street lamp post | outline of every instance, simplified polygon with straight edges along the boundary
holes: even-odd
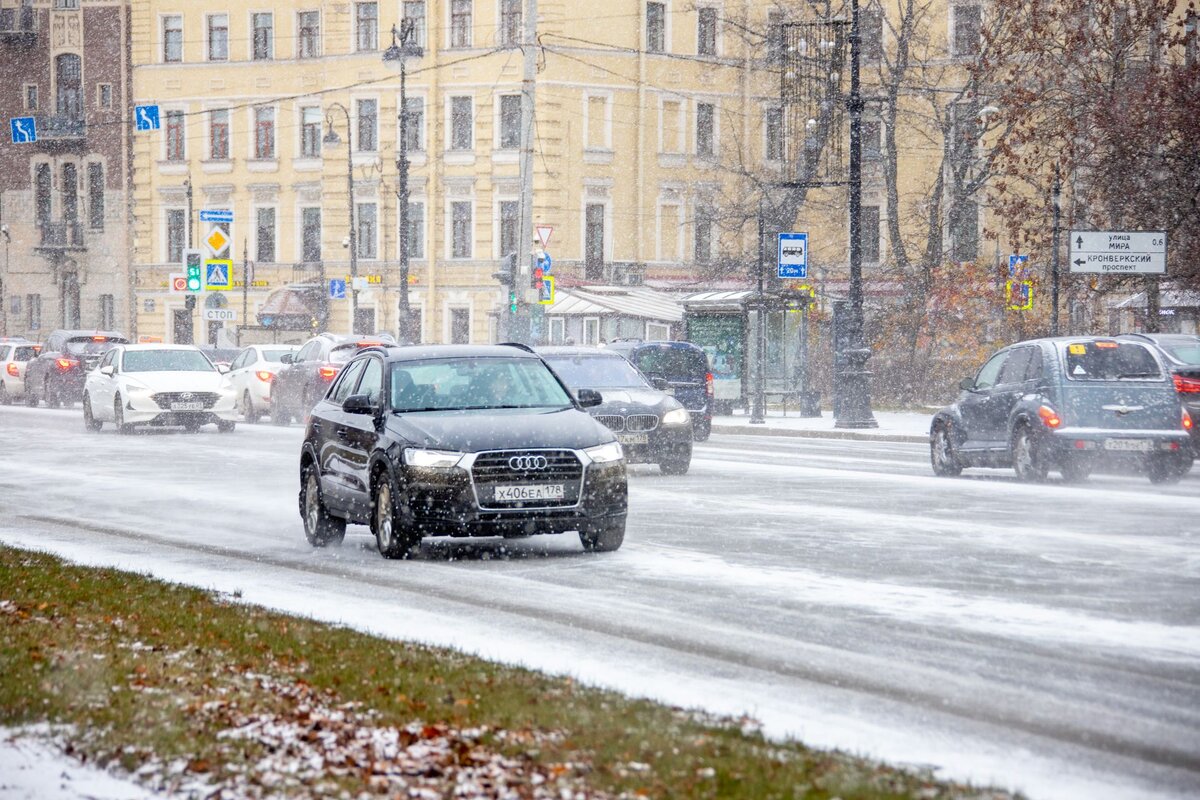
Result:
[[[410,233],[409,228],[409,165],[407,141],[408,121],[406,86],[406,68],[408,60],[419,60],[423,55],[423,49],[416,41],[414,21],[406,17],[402,21],[399,31],[392,25],[392,44],[383,55],[384,64],[400,73],[399,138],[396,163],[398,176],[397,185],[399,235],[399,269],[398,334],[400,343],[413,343],[416,338],[413,334],[409,290]]]
[[[340,110],[345,117],[347,126],[346,148],[347,152],[347,177],[349,234],[348,239],[350,265],[351,295],[350,333],[355,334],[358,314],[357,263],[357,240],[355,226],[355,210],[351,124],[350,111],[343,105],[334,101],[326,114],[327,132],[322,140],[323,147],[327,150],[337,147],[342,141],[333,127],[331,113],[333,109]]]
[[[1059,296],[1060,274],[1059,252],[1060,248],[1061,183],[1059,168],[1056,163],[1052,193],[1053,215],[1052,242],[1051,304],[1051,336],[1059,336]]]

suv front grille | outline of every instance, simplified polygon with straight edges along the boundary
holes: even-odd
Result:
[[[659,423],[659,416],[652,414],[637,414],[629,415],[625,420],[625,429],[630,432],[646,432],[655,430]]]
[[[594,415],[595,419],[610,429],[618,432],[624,430],[625,421],[624,417],[617,415]]]
[[[507,450],[482,453],[476,457],[471,473],[481,508],[503,509],[568,507],[578,504],[581,494],[584,466],[572,450]],[[564,490],[563,498],[536,500],[512,501],[494,499],[494,486],[552,485],[561,484]],[[541,466],[544,458],[545,466]]]
[[[192,402],[201,402],[203,409],[210,409],[216,402],[219,396],[215,393],[199,392],[164,392],[155,394],[151,397],[161,409],[170,410],[173,403]]]

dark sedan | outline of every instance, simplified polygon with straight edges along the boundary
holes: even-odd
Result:
[[[342,540],[347,523],[370,524],[383,557],[404,558],[427,536],[521,536],[577,531],[585,550],[616,550],[624,539],[627,503],[626,470],[622,451],[613,434],[582,410],[600,400],[594,392],[581,392],[577,401],[535,353],[513,346],[382,346],[363,349],[344,367],[327,395],[317,403],[310,417],[300,457],[300,509],[308,542],[319,547]]]
[[[283,366],[277,373],[271,385],[270,412],[273,424],[287,426],[293,419],[302,420],[326,392],[345,364],[363,348],[392,342],[391,337],[386,335],[365,336],[322,333],[306,341],[297,353],[282,357]]]
[[[128,340],[123,334],[112,331],[80,330],[56,330],[45,340],[37,357],[27,363],[25,373],[26,403],[33,407],[44,401],[51,409],[81,401],[87,373],[96,367],[104,353],[119,344],[127,344]]]
[[[664,392],[667,382],[660,379],[658,386],[654,385],[619,353],[582,347],[544,347],[537,350],[566,385],[577,391],[587,388],[598,391],[604,401],[591,410],[592,415],[616,433],[630,463],[657,463],[664,474],[684,475],[690,467],[693,435],[691,413],[677,400]]]

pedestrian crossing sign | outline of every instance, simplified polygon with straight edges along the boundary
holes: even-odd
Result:
[[[232,260],[206,260],[205,265],[205,289],[209,291],[229,291],[232,287]]]

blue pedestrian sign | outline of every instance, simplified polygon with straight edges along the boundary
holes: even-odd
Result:
[[[331,299],[346,299],[347,283],[344,279],[331,279],[329,282],[329,295]]]
[[[802,279],[807,278],[807,233],[788,232],[778,234],[778,277],[786,279]]]
[[[14,144],[29,143],[37,142],[36,119],[30,115],[26,117],[18,117],[10,119],[10,125],[12,141]]]
[[[141,131],[157,130],[160,129],[160,120],[159,105],[141,105],[135,106],[135,122],[136,130]]]
[[[550,254],[543,252],[538,258],[537,265],[542,271],[543,275],[550,275],[552,272],[552,259]]]
[[[229,291],[232,287],[232,262],[228,260],[206,260],[205,265],[205,288],[210,291]]]

